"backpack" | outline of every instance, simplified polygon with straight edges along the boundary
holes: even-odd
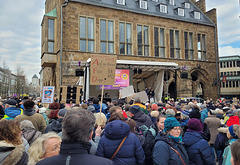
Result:
[[[142,132],[143,136],[146,137],[147,131],[150,131],[153,136],[156,137],[156,132],[155,130],[151,125],[149,129],[146,125],[143,125],[139,127],[141,132]]]

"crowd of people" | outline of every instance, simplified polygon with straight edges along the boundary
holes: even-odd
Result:
[[[240,165],[240,102],[231,103],[226,101],[218,100],[215,102],[209,98],[203,103],[199,103],[194,100],[171,100],[166,103],[161,102],[143,103],[137,97],[128,102],[123,99],[106,102],[100,103],[98,98],[93,98],[81,104],[66,105],[61,103],[55,102],[48,105],[41,104],[41,98],[30,98],[26,97],[22,99],[12,98],[0,100],[0,164],[5,165],[75,165],[79,164],[86,165],[182,165]]]

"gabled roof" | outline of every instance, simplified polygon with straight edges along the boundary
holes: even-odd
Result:
[[[141,9],[139,6],[139,1],[141,0],[125,0],[125,5],[117,4],[117,0],[68,0],[70,1],[83,3],[98,6],[110,8],[127,11],[137,13],[148,15],[156,16],[165,18],[177,20],[194,23],[199,24],[207,25],[211,26],[215,26],[215,24],[199,9],[189,0],[175,0],[175,5],[171,5],[169,4],[169,0],[158,0],[158,2],[153,1],[151,0],[147,0],[148,4],[148,8],[146,9]],[[159,10],[159,4],[163,4],[167,5],[168,11],[168,13],[161,13]],[[184,8],[185,11],[185,16],[181,16],[177,15],[176,10],[178,8]],[[201,13],[201,19],[196,19],[192,16],[194,11],[197,11]],[[183,7],[184,2],[190,3],[191,7],[188,9]]]
[[[36,74],[33,74],[35,75],[31,78],[38,78]]]

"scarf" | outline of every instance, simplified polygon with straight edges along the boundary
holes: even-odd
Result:
[[[173,140],[174,142],[178,143],[182,143],[182,135],[178,136],[180,137],[175,137],[169,134],[169,138]]]

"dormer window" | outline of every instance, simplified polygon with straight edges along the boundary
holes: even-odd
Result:
[[[185,8],[190,9],[190,3],[185,2],[187,3],[184,4]]]
[[[194,18],[196,19],[200,19],[201,18],[200,15],[201,17],[200,13],[201,12],[194,11]]]
[[[167,5],[161,4],[160,5],[160,12],[165,13],[167,13]]]
[[[169,0],[169,4],[171,5],[175,5],[175,0]]]
[[[145,9],[147,9],[147,1],[143,0],[141,0],[139,1],[140,5],[140,8]]]
[[[125,0],[117,0],[117,4],[125,5]]]
[[[184,9],[180,8],[177,8],[177,14],[180,16],[184,16],[185,14],[185,13]]]

